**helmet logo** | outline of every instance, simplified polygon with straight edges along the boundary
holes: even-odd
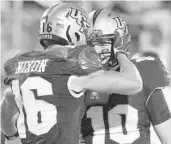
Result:
[[[76,20],[77,23],[80,27],[79,31],[82,33],[85,31],[83,30],[90,28],[90,24],[89,24],[87,19],[86,16],[83,15],[81,10],[75,9],[76,8],[71,8],[71,9],[68,13],[67,15],[71,17],[71,18]]]
[[[122,20],[118,17],[114,17],[116,18],[112,18],[116,20],[117,26],[119,29],[123,29],[124,28],[124,24]]]
[[[125,21],[124,21],[118,17],[116,17],[112,19],[116,20],[117,25],[118,29],[124,29],[125,36],[128,32],[128,29],[126,24]]]

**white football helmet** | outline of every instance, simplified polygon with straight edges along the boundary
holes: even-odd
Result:
[[[88,15],[82,8],[75,4],[67,3],[60,3],[52,6],[45,11],[41,18],[40,23],[40,28],[39,37],[40,43],[43,47],[47,48],[47,42],[50,41],[53,43],[61,45],[81,45],[86,44],[87,37],[88,37],[91,32],[91,27],[90,20]]]
[[[92,43],[94,46],[97,53],[99,53],[100,59],[101,57],[102,64],[104,64],[112,60],[113,66],[118,64],[116,59],[115,56],[113,47],[115,48],[119,48],[123,43],[123,39],[128,33],[128,29],[126,23],[120,18],[113,15],[109,10],[105,9],[99,9],[90,13],[89,15],[93,29],[92,36],[91,38],[93,38]],[[113,32],[117,31],[120,37],[119,43],[118,41],[116,46],[115,42],[116,36]]]

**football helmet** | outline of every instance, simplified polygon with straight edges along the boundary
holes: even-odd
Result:
[[[120,18],[113,15],[109,10],[105,9],[99,9],[90,13],[89,15],[91,22],[92,28],[93,26],[93,31],[90,37],[89,38],[89,44],[92,44],[95,48],[96,52],[100,54],[99,55],[101,59],[103,65],[108,64],[109,64],[113,67],[117,65],[118,64],[115,53],[123,45],[123,41],[125,36],[128,35],[128,29],[126,23]],[[118,40],[118,36],[119,34],[119,38]]]
[[[81,45],[86,44],[86,41],[88,36],[91,32],[91,27],[90,20],[88,15],[82,8],[75,4],[67,3],[59,3],[52,6],[45,11],[42,16],[40,20],[40,30],[38,38],[40,42],[40,43],[45,49],[47,46],[47,42],[50,41],[53,43],[61,45]]]

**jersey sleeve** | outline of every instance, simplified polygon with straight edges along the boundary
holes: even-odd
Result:
[[[76,67],[79,68],[82,73],[89,74],[97,71],[102,69],[100,60],[98,55],[93,47],[85,46],[87,45],[84,45],[77,47],[69,52],[68,61],[70,62],[74,60],[72,59],[76,59],[77,63]]]
[[[151,95],[151,96],[148,101],[147,108],[148,114],[151,121],[154,126],[162,123],[166,121],[171,118],[171,114],[169,110],[168,106],[164,97],[164,95],[162,91],[163,90],[157,89],[159,90],[155,90]]]
[[[52,54],[54,58],[58,59],[58,62],[60,58],[61,61],[59,66],[59,62],[58,63],[57,62],[55,67],[59,69],[60,69],[60,74],[75,75],[79,76],[86,75],[101,69],[101,65],[100,60],[98,57],[98,55],[95,51],[94,48],[86,46],[87,45],[80,45],[82,46],[72,47],[55,47],[49,50],[48,49],[48,53]],[[53,69],[55,69],[54,67]]]
[[[10,59],[8,60],[4,63],[5,78],[4,81],[5,86],[6,85],[10,85],[11,81],[18,78],[16,77],[18,76],[14,75],[15,71],[14,73],[16,67],[17,67],[16,63],[12,62],[12,60]]]
[[[146,97],[146,105],[145,103],[149,116],[149,117],[153,125],[157,125],[164,122],[170,118],[171,118],[170,112],[167,104],[165,100],[164,96],[162,92],[162,89],[166,87],[170,83],[170,79],[169,74],[166,69],[162,62],[161,62],[159,58],[149,57],[142,57],[144,58],[139,58],[135,60],[135,64],[137,67],[141,75],[143,82],[143,93]]]
[[[167,71],[165,67],[159,58],[148,57],[146,58],[141,58],[136,60],[138,69],[140,72],[143,82],[143,87],[147,92],[148,90],[147,96],[150,96],[151,93],[157,89],[161,89],[168,85],[169,85],[170,81],[169,73]]]
[[[10,62],[9,60],[5,62],[4,65],[5,76],[4,83],[5,85],[9,85],[11,80],[10,75],[11,72],[9,71],[11,71]]]

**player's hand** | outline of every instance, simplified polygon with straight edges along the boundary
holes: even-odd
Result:
[[[19,114],[19,113],[14,114],[14,112],[12,108],[11,110],[10,104],[7,103],[5,99],[2,103],[1,101],[1,117],[2,115],[1,122],[1,130],[4,134],[8,136],[12,136],[16,133],[17,129],[15,125],[16,125],[16,121],[18,120]]]
[[[90,47],[86,46],[88,47],[84,49],[80,52],[79,57],[79,61],[81,68],[87,72],[87,73],[91,73],[101,69],[101,62],[98,55],[93,47]]]
[[[16,105],[15,98],[10,87],[9,87],[4,91],[4,95],[0,103],[1,113],[1,131],[5,134],[9,136],[11,136],[16,133],[16,129],[15,125],[19,115],[17,115],[18,110]]]
[[[121,53],[123,53],[128,56],[129,54],[129,48],[131,40],[131,36],[128,32],[123,38],[120,37],[119,32],[115,31],[114,35],[116,36],[115,44],[114,47],[114,51],[117,59],[117,56]]]

